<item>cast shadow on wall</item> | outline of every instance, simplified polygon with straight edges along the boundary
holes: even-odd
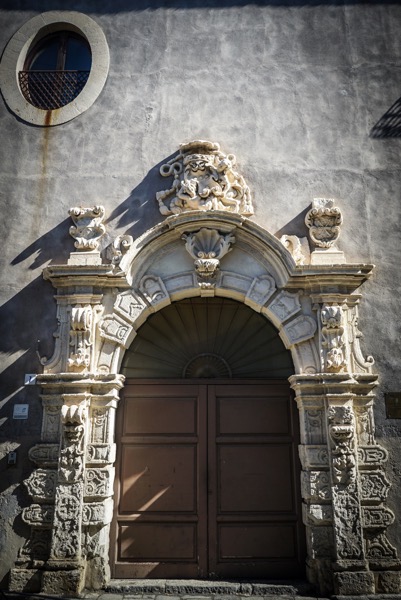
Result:
[[[166,179],[161,176],[160,171],[161,166],[165,164],[178,153],[174,152],[150,169],[142,181],[131,191],[130,195],[109,214],[105,221],[106,225],[113,223],[110,230],[117,229],[121,229],[123,234],[129,234],[135,239],[140,236],[163,219],[160,214],[156,197],[157,192],[166,188],[170,182],[170,178],[166,186]]]
[[[372,128],[369,134],[371,138],[379,139],[390,138],[397,138],[401,137],[401,98],[399,98],[387,111]]]
[[[69,228],[72,223],[70,219],[66,218],[54,228],[36,240],[26,248],[17,256],[11,261],[11,265],[15,266],[22,262],[31,258],[36,254],[28,268],[30,270],[34,270],[43,266],[50,261],[55,264],[60,263],[65,263],[68,257],[69,252],[73,250],[73,241],[69,234]]]

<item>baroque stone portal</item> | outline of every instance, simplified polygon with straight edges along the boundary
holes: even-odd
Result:
[[[300,417],[303,514],[308,552],[306,572],[321,594],[346,594],[400,593],[401,562],[385,534],[395,517],[385,504],[390,485],[383,470],[388,454],[374,439],[373,405],[378,378],[373,372],[373,359],[362,355],[358,325],[359,288],[372,272],[372,265],[305,264],[307,256],[299,250],[294,258],[280,240],[242,216],[253,212],[248,187],[234,169],[235,156],[222,154],[217,143],[196,141],[182,146],[178,155],[161,168],[162,175],[174,177],[172,188],[158,195],[162,214],[173,214],[136,241],[124,236],[115,240],[108,259],[97,251],[104,212],[100,207],[73,210],[77,251],[72,253],[67,265],[48,265],[43,274],[57,290],[57,327],[53,357],[43,360],[44,372],[36,377],[42,389],[43,416],[41,441],[28,454],[37,467],[24,483],[33,502],[22,513],[33,532],[21,551],[10,581],[11,590],[53,593],[78,593],[85,587],[98,590],[110,579],[109,550],[109,527],[113,512],[113,485],[116,448],[114,440],[115,413],[124,379],[119,370],[124,353],[149,315],[182,298],[217,295],[245,303],[273,323],[292,356],[295,374],[290,377]],[[315,239],[337,238],[338,215],[334,215],[330,214],[313,226],[325,229]],[[294,250],[297,240],[289,240]]]

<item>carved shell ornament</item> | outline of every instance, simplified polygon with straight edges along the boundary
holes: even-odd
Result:
[[[245,216],[251,216],[254,212],[249,188],[244,179],[235,169],[236,161],[235,155],[221,153],[219,144],[202,140],[197,140],[181,145],[178,153],[169,161],[161,166],[160,173],[163,177],[174,177],[170,188],[157,193],[156,196],[161,214],[166,216],[194,210],[207,211],[219,210],[241,214]]]

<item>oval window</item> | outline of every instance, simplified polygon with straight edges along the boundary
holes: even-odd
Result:
[[[91,68],[92,60],[90,46],[84,38],[71,31],[60,31],[43,38],[29,51],[24,66],[24,70],[19,72],[19,82],[22,93],[27,101],[38,109],[51,110],[63,107],[73,101],[83,89],[88,79]]]

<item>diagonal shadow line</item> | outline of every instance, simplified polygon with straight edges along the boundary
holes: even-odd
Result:
[[[33,270],[42,266],[47,262],[65,262],[66,256],[66,249],[73,250],[72,239],[69,235],[69,229],[71,222],[69,218],[65,219],[54,228],[33,242],[11,261],[11,265],[15,266],[37,253],[37,255],[31,264],[28,269]]]
[[[401,137],[401,98],[399,98],[378,121],[373,127],[368,136],[375,139],[394,138]]]

